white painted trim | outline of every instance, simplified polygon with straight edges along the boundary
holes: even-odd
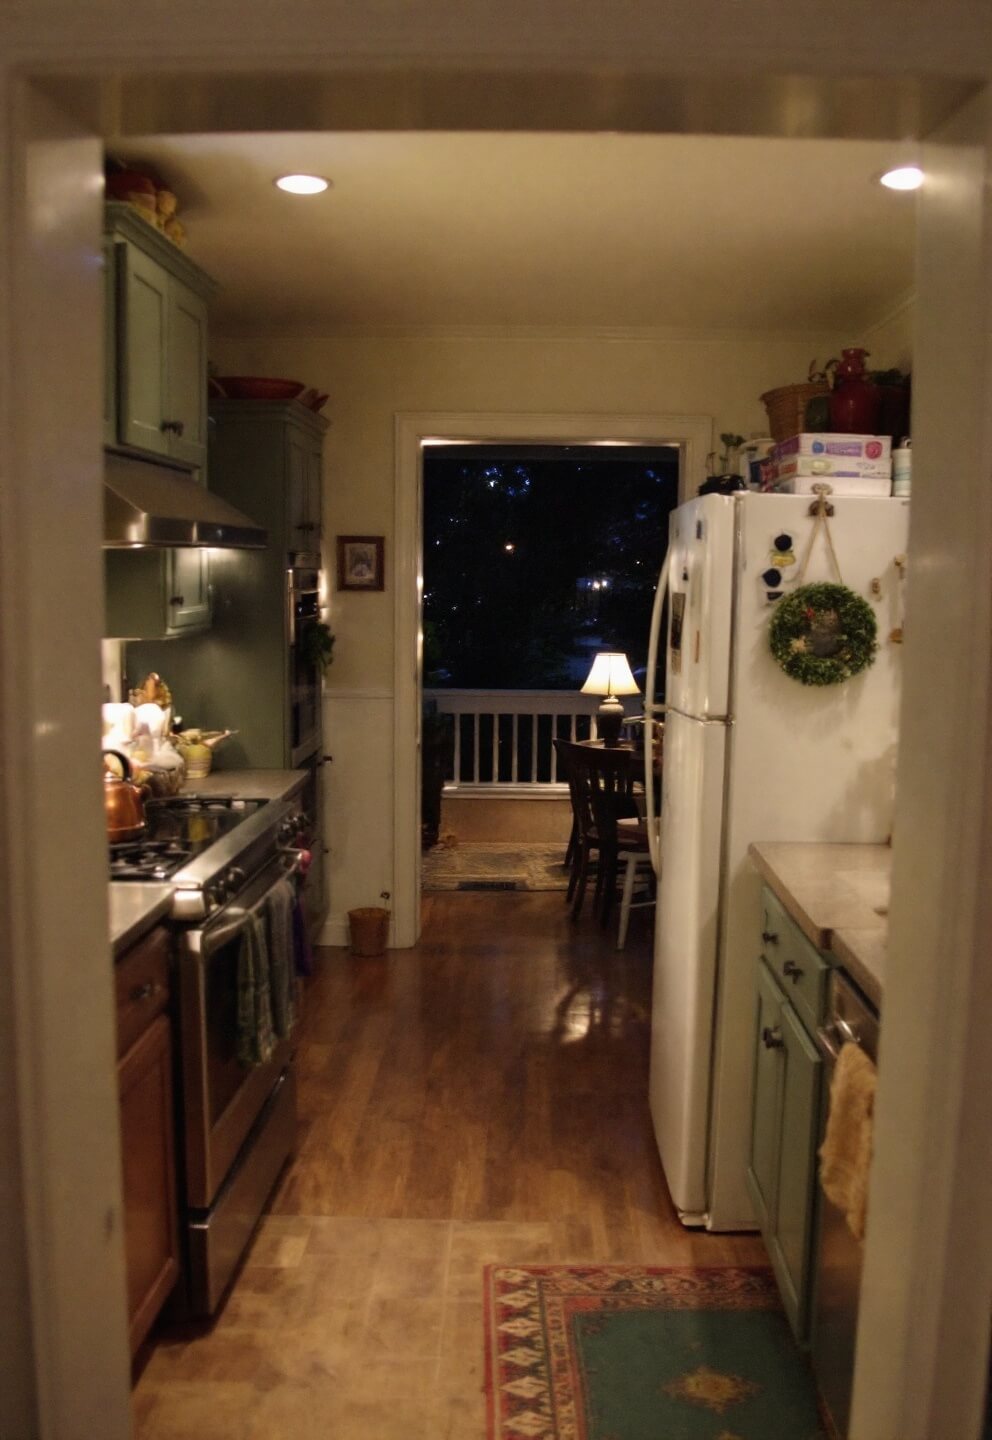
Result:
[[[924,152],[928,179],[920,198],[917,331],[914,365],[914,463],[890,926],[876,1122],[851,1440],[967,1440],[978,1435],[988,1365],[992,1251],[992,1045],[992,975],[988,953],[992,908],[989,884],[992,838],[992,418],[989,407],[992,303],[992,92],[986,91],[956,116]]]
[[[315,944],[319,947],[329,947],[348,948],[350,944],[350,928],[347,914],[331,914],[325,919]],[[396,937],[395,915],[390,922],[387,941],[387,949],[406,948],[398,945]],[[323,957],[316,955],[314,963],[318,967],[324,962]],[[361,963],[362,958],[372,958],[355,956],[354,963]]]
[[[489,784],[465,782],[460,783],[446,782],[443,791],[443,798],[496,801],[505,800],[560,800],[569,798],[568,785],[563,783],[529,784],[522,782],[498,782]]]
[[[366,701],[392,701],[394,697],[394,690],[387,688],[370,688],[366,689],[357,688],[353,689],[343,689],[325,690],[323,697],[323,704],[328,705],[339,702]]]
[[[646,446],[677,446],[680,450],[680,500],[694,494],[706,474],[706,456],[712,450],[713,417],[700,415],[643,415],[488,412],[396,412],[395,423],[394,571],[395,575],[394,728],[394,910],[399,945],[416,944],[420,926],[420,808],[419,763],[421,700],[421,628],[423,480],[421,454],[425,441],[442,440],[457,443],[580,443],[613,440]]]
[[[99,775],[100,633],[102,629],[102,289],[100,263],[102,147],[26,82],[11,82],[0,116],[0,139],[13,160],[0,191],[0,232],[8,248],[1,311],[0,393],[5,397],[0,447],[0,653],[4,705],[0,711],[0,854],[0,948],[11,1007],[13,1086],[0,1094],[0,1133],[16,1138],[20,1193],[0,1228],[21,1241],[30,1285],[30,1309],[0,1319],[0,1432],[9,1437],[127,1439],[130,1429],[118,1094],[116,1080],[113,969],[108,940],[106,834]],[[29,1365],[8,1385],[8,1365]]]

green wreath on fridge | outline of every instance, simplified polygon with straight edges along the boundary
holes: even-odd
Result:
[[[769,643],[774,658],[787,675],[805,685],[830,685],[844,682],[870,666],[877,652],[877,624],[874,612],[867,602],[846,586],[832,583],[816,583],[801,586],[779,602],[769,623]]]

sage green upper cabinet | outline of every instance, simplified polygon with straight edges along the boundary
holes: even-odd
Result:
[[[117,286],[116,263],[116,247],[111,237],[105,236],[103,242],[104,292],[104,396],[103,427],[104,445],[113,446],[117,439],[117,363],[116,340],[116,298]]]
[[[109,272],[114,300],[113,340],[116,357],[116,423],[114,437],[106,437],[106,443],[199,470],[205,477],[207,452],[207,300],[216,288],[214,282],[172,243],[127,205],[107,205],[107,236],[113,248],[114,264]]]
[[[322,535],[322,465],[321,438],[313,436],[310,432],[287,427],[286,440],[286,462],[288,485],[288,522],[287,547],[290,552],[319,552]]]

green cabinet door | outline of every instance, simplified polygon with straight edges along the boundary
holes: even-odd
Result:
[[[781,1117],[781,1133],[776,1221],[772,1255],[786,1310],[797,1336],[805,1336],[808,1324],[809,1273],[820,1085],[821,1059],[791,1003],[783,1003],[781,1015],[784,1070]]]
[[[320,443],[314,444],[312,437],[307,449],[307,508],[306,521],[313,527],[309,532],[311,539],[310,549],[318,550],[323,535],[322,514],[322,496],[323,474],[322,447]]]
[[[307,438],[294,429],[288,429],[286,436],[286,467],[288,518],[287,549],[290,553],[312,549],[316,543],[310,527],[309,484],[310,469]]]
[[[174,459],[197,468],[205,475],[207,456],[207,308],[203,299],[188,289],[174,278],[169,278],[167,324],[168,353],[166,415],[170,452]]]
[[[204,549],[174,549],[169,552],[169,563],[166,570],[166,596],[165,633],[169,635],[207,628],[210,620],[209,555]]]
[[[808,1332],[810,1254],[822,1060],[796,1009],[783,992],[765,961],[758,966],[751,1148],[747,1174],[748,1187],[779,1286],[786,1314],[798,1339],[804,1340]]]
[[[170,432],[163,428],[168,400],[167,375],[167,356],[170,277],[162,267],[130,241],[123,241],[120,246],[123,275],[121,287],[122,303],[118,329],[119,400],[120,408],[118,422],[120,442],[162,457],[170,455]]]
[[[117,311],[117,248],[111,237],[103,237],[104,304],[104,400],[103,423],[104,445],[115,445],[118,439],[117,424],[117,373],[118,365],[116,335]]]
[[[747,1174],[748,1185],[758,1221],[767,1245],[775,1229],[780,1153],[783,1070],[782,994],[763,962],[758,968],[754,1056],[751,1151]]]

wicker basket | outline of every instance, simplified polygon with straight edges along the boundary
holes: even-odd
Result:
[[[806,406],[811,397],[827,393],[830,388],[826,381],[811,381],[779,387],[763,394],[760,398],[766,409],[771,437],[778,442],[803,432]]]
[[[362,907],[348,911],[351,941],[350,948],[352,953],[359,956],[375,956],[383,954],[387,947],[389,924],[389,911],[381,907]]]

